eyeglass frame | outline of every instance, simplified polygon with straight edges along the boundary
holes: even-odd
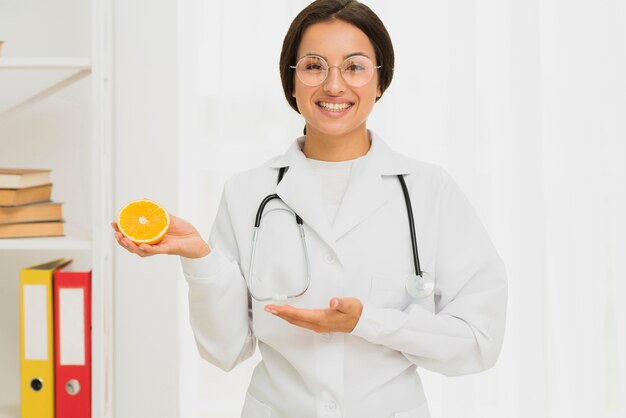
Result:
[[[379,70],[383,65],[374,66],[372,60],[368,56],[361,54],[355,54],[350,56],[346,58],[342,61],[341,65],[330,65],[327,60],[323,57],[319,55],[313,54],[308,54],[303,56],[297,61],[295,66],[291,65],[290,68],[294,69],[299,80],[305,85],[309,87],[317,87],[323,84],[327,79],[331,68],[338,68],[340,74],[342,78],[349,86],[357,88],[366,85],[370,81],[373,76],[374,70]],[[372,64],[372,76],[368,82],[360,86],[353,86],[344,78],[342,70],[343,64],[350,59],[355,57],[363,57],[369,60]],[[327,65],[326,73],[325,77],[319,84],[313,85],[306,84],[300,77],[297,70],[298,65],[303,59],[312,57],[317,58],[322,60]]]

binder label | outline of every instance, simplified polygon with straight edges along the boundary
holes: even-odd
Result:
[[[48,329],[46,285],[23,285],[24,321],[24,355],[26,360],[48,360]]]
[[[60,338],[60,365],[85,365],[85,351],[84,290],[80,288],[63,288],[59,290]]]

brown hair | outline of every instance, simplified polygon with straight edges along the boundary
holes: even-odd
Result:
[[[300,12],[293,21],[284,39],[279,64],[281,79],[285,96],[291,107],[299,113],[296,100],[292,95],[294,88],[295,74],[290,66],[295,65],[297,58],[297,53],[304,31],[312,24],[334,20],[342,20],[355,26],[367,35],[373,46],[376,58],[376,65],[383,65],[378,71],[378,82],[382,94],[387,89],[393,79],[394,59],[394,50],[389,34],[379,17],[367,6],[355,0],[316,0]]]

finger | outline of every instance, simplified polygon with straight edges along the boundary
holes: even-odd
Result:
[[[357,299],[353,298],[332,298],[330,303],[331,308],[339,312],[344,313],[350,313],[354,312],[357,308],[358,304]]]
[[[153,252],[152,247],[155,247],[154,246],[143,243],[139,244],[137,244],[137,248],[141,250],[147,252],[151,252],[152,250]]]
[[[160,246],[156,245],[144,244],[140,244],[137,248],[138,248],[138,250],[145,254],[150,255],[161,254],[165,252],[163,248]]]
[[[306,321],[299,320],[292,318],[284,317],[277,315],[275,316],[277,316],[281,319],[293,325],[303,328],[311,330],[315,332],[322,332],[323,329],[321,324],[313,323]]]
[[[156,252],[148,250],[145,249],[140,246],[138,246],[137,249],[137,254],[142,257],[148,257],[157,254]]]
[[[133,241],[127,238],[123,238],[121,241],[124,248],[128,251],[135,254],[142,256],[146,255],[145,254]]]
[[[299,309],[289,305],[275,306],[277,305],[268,305],[269,308],[275,312],[275,315],[295,320],[318,324],[322,322],[323,318],[323,311],[318,309]]]
[[[292,324],[315,331],[319,333],[324,332],[350,332],[354,329],[355,323],[351,315],[340,312],[334,309],[314,310],[298,309],[295,308],[278,311],[278,309],[274,310],[273,305],[269,305],[265,307],[267,311]],[[310,312],[315,314],[310,318],[304,319]]]
[[[124,247],[125,249],[126,245],[126,244],[124,240],[124,236],[120,233],[115,233],[114,235],[116,240],[120,246]]]
[[[276,312],[271,310],[271,308],[266,307],[265,310],[273,314],[284,321],[302,328],[310,329],[312,331],[321,332],[322,328],[322,325],[314,322],[304,321],[288,315],[282,315]]]
[[[301,309],[295,308],[290,305],[284,305],[280,306],[274,305],[269,305],[268,307],[274,315],[301,321],[314,322],[315,320],[315,315],[312,309]]]
[[[157,254],[159,253],[156,246],[154,245],[147,244],[143,243],[135,243],[131,240],[129,240],[130,244],[129,245],[135,253],[141,256],[147,256]]]
[[[122,246],[126,249],[132,252],[136,250],[136,246],[131,240],[127,238],[122,235],[122,236],[119,241]]]

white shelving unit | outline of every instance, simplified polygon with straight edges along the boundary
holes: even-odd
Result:
[[[89,58],[0,58],[0,71],[23,72],[38,72],[43,73],[52,71],[59,72],[68,72],[66,76],[41,89],[31,96],[14,98],[15,103],[0,110],[0,121],[23,110],[88,76],[91,72],[91,66]]]
[[[53,237],[4,239],[0,239],[0,250],[57,250],[72,251],[77,250],[79,251],[92,249],[92,240],[90,234],[75,227],[66,224],[64,228],[66,235],[63,237]]]
[[[0,68],[5,69],[28,70],[55,70],[59,69],[68,70],[74,70],[80,72],[89,72],[91,68],[90,61],[88,58],[73,57],[69,58],[48,57],[42,58],[32,58],[0,57]]]
[[[3,333],[0,356],[10,356],[0,359],[4,365],[11,365],[11,382],[1,381],[8,378],[5,370],[0,369],[0,387],[14,386],[16,362],[14,344],[19,346],[19,331],[18,313],[19,289],[19,272],[16,265],[35,254],[47,257],[48,253],[61,256],[76,254],[88,261],[92,270],[92,418],[111,418],[113,414],[113,307],[112,263],[113,243],[109,220],[113,218],[112,199],[112,141],[112,85],[110,76],[112,65],[112,0],[91,0],[91,58],[18,58],[0,57],[0,126],[58,92],[86,78],[82,83],[90,81],[91,89],[88,109],[80,109],[90,114],[90,134],[83,139],[89,142],[90,155],[81,155],[81,162],[69,160],[67,164],[77,164],[85,171],[85,179],[89,178],[88,193],[72,197],[76,202],[85,201],[91,209],[91,224],[88,231],[73,225],[70,218],[66,220],[64,237],[0,239],[0,256],[12,263],[0,264],[0,304],[10,300],[10,307],[0,306],[0,323],[8,329],[8,337]],[[0,418],[20,418],[19,398],[0,398]],[[2,88],[8,84],[10,88]]]

